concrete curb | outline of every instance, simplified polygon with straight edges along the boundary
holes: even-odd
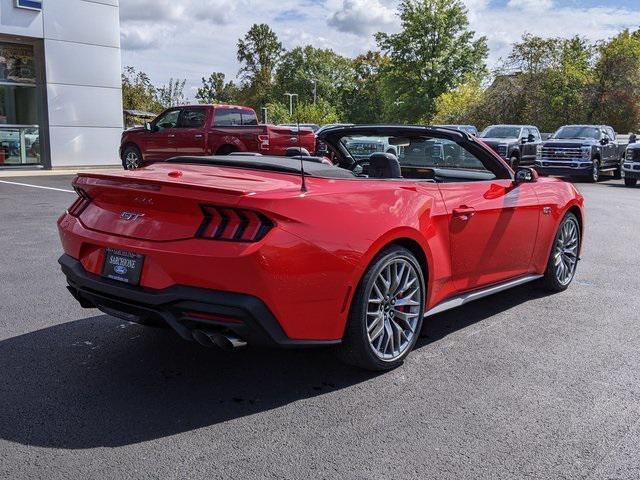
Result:
[[[122,166],[114,165],[113,166],[95,167],[85,167],[63,168],[51,170],[37,169],[20,169],[0,170],[0,178],[23,177],[34,177],[61,176],[74,175],[78,173],[82,173],[97,172],[101,173],[114,172],[123,172]]]

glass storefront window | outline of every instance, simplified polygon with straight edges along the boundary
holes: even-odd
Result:
[[[39,132],[38,127],[24,127],[16,128],[0,127],[0,166],[25,165],[32,165],[41,163]]]
[[[34,57],[34,51],[32,45],[25,45],[0,42],[0,166],[29,165],[39,164],[41,160],[38,111],[38,97],[36,85]]]

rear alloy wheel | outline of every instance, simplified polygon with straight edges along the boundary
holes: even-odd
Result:
[[[425,283],[421,267],[412,253],[403,247],[392,246],[377,256],[367,271],[355,295],[343,341],[339,351],[340,355],[345,362],[368,370],[379,371],[389,370],[401,365],[414,347],[420,333],[424,314],[425,292]]]
[[[597,159],[593,161],[593,165],[591,173],[591,177],[590,175],[589,180],[591,183],[597,183],[600,179],[600,167],[599,162]]]
[[[638,184],[637,183],[638,180],[634,178],[626,178],[624,179],[625,183],[625,186],[630,187],[634,187]]]
[[[134,146],[127,146],[122,155],[122,160],[123,166],[125,170],[134,170],[141,167],[142,163],[142,156],[138,148]]]
[[[566,290],[571,283],[575,275],[579,259],[579,255],[581,240],[581,235],[579,223],[577,218],[573,213],[568,213],[561,223],[556,236],[543,281],[545,288],[550,291],[559,292]]]

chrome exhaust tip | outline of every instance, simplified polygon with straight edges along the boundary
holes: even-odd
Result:
[[[226,351],[230,351],[247,346],[247,343],[243,340],[231,334],[225,334],[217,332],[212,332],[204,330],[195,330],[193,333],[193,338],[202,345],[210,348],[215,346]]]

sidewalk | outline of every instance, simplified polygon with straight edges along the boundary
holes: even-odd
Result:
[[[74,175],[78,173],[97,172],[123,171],[122,166],[118,165],[114,165],[110,166],[90,167],[80,167],[58,168],[53,170],[35,169],[23,169],[19,168],[15,169],[5,170],[0,169],[0,178],[21,177],[32,177],[55,176],[59,176]]]

